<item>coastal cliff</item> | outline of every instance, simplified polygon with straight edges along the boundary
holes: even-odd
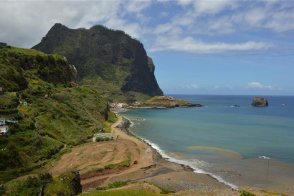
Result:
[[[96,89],[111,98],[115,98],[122,93],[129,99],[136,99],[136,94],[148,96],[162,95],[163,93],[159,87],[154,74],[155,67],[151,58],[148,57],[142,43],[132,38],[122,31],[109,29],[103,26],[98,25],[94,26],[89,29],[71,29],[59,23],[53,26],[39,44],[32,48],[48,53],[57,53],[63,55],[68,59],[70,63],[75,65],[78,71],[77,78],[80,83],[95,86]]]

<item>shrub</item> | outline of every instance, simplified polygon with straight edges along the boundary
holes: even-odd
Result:
[[[256,195],[245,190],[242,190],[240,194],[240,196],[256,196]]]
[[[128,182],[126,181],[118,181],[116,182],[110,183],[107,188],[110,188],[108,189],[112,188],[116,188],[124,186],[128,184]]]

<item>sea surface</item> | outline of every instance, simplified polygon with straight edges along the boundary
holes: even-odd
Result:
[[[228,96],[206,95],[172,95],[175,97],[187,100],[194,103],[201,103],[205,107],[195,108],[151,109],[135,109],[124,112],[123,115],[130,119],[134,123],[130,130],[138,136],[144,139],[161,153],[163,157],[171,161],[188,165],[193,168],[195,172],[208,174],[220,181],[234,188],[246,186],[251,186],[275,189],[287,189],[288,192],[294,190],[294,97],[288,96],[266,96],[269,102],[269,107],[260,108],[251,106],[252,96]]]

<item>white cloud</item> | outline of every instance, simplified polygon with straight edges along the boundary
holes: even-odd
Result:
[[[194,7],[197,12],[203,14],[214,14],[219,12],[227,8],[231,8],[235,6],[237,2],[238,1],[228,0],[205,0],[207,1],[201,0],[196,0],[198,1],[194,1]]]
[[[178,0],[177,3],[182,6],[193,6],[196,13],[197,12],[199,14],[214,14],[219,12],[225,9],[226,8],[234,7],[236,5],[237,1],[229,0]]]
[[[177,3],[182,6],[186,6],[191,4],[195,1],[193,0],[177,0]]]
[[[253,26],[257,26],[261,25],[262,22],[265,18],[266,20],[266,10],[261,8],[254,8],[256,9],[252,9],[244,13],[244,17],[243,15],[245,21],[249,24]]]
[[[151,6],[152,2],[153,1],[147,0],[139,0],[135,1],[130,1],[125,4],[127,4],[126,9],[128,12],[133,13],[138,13],[142,11],[150,6]]]
[[[265,21],[264,27],[272,29],[277,32],[283,32],[287,31],[294,30],[294,10],[291,12],[283,11],[277,12],[272,14],[271,20],[268,20],[266,23]]]
[[[271,85],[261,84],[263,83],[257,82],[249,82],[247,85],[248,88],[253,89],[272,89],[275,88]]]
[[[59,1],[54,0],[48,1],[37,0],[35,1],[0,1],[0,40],[15,46],[26,47],[31,47],[35,44],[37,44],[53,25],[55,23],[61,23],[69,27],[74,28],[83,27],[88,28],[96,24],[103,24],[114,29],[120,29],[125,31],[132,36],[138,38],[142,35],[142,28],[139,23],[129,21],[123,18],[123,11],[131,14],[131,13],[145,9],[149,5],[147,1],[142,2],[134,1],[109,1],[105,0],[93,1],[73,1],[69,0]]]
[[[171,29],[181,28],[182,32],[187,32],[204,35],[214,35],[231,34],[236,32],[246,34],[247,32],[265,29],[280,33],[286,32],[294,30],[294,1],[266,0],[253,2],[255,1],[240,0],[236,1],[230,0],[177,0],[177,2],[185,11],[175,16],[167,23],[158,25],[157,29],[163,26],[166,30],[164,33]]]
[[[226,43],[222,42],[208,43],[197,40],[191,37],[182,38],[172,37],[159,37],[155,43],[155,44],[151,50],[154,51],[161,51],[166,50],[175,51],[179,51],[195,53],[216,53],[232,51],[248,51],[255,50],[268,49],[272,47],[273,47],[273,45],[269,43],[257,42],[251,41],[240,43]]]
[[[0,41],[13,45],[23,47],[30,47],[38,43],[41,39],[55,23],[59,22],[71,28],[76,28],[81,27],[88,28],[96,24],[102,24],[114,29],[120,29],[134,37],[146,41],[148,45],[152,45],[152,51],[172,50],[199,53],[210,53],[215,52],[238,51],[263,50],[273,47],[273,45],[264,41],[260,41],[255,35],[251,36],[251,31],[268,30],[274,33],[282,33],[294,30],[294,1],[285,1],[273,0],[269,1],[225,0],[179,0],[175,1],[151,0],[79,0],[65,0],[61,1],[55,0],[48,1],[44,0],[17,0],[13,1],[0,1]],[[158,14],[151,15],[147,15],[146,9],[159,5]],[[243,41],[227,42],[223,40],[227,39],[232,40],[236,38]],[[203,41],[202,36],[208,41]],[[267,36],[261,39],[266,40]],[[160,6],[164,7],[161,11]]]

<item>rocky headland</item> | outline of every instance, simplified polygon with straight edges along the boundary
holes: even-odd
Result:
[[[132,106],[139,107],[143,107],[162,108],[167,108],[184,107],[201,107],[204,105],[192,103],[185,100],[179,99],[169,96],[156,96],[142,102],[133,103],[135,104]]]
[[[126,104],[128,103],[111,103],[110,106],[112,111],[120,112],[126,109],[143,108],[149,108],[162,109],[167,108],[186,107],[201,107],[204,105],[197,103],[192,103],[185,100],[179,99],[169,96],[155,96],[151,98],[144,101],[136,101],[132,103]]]

